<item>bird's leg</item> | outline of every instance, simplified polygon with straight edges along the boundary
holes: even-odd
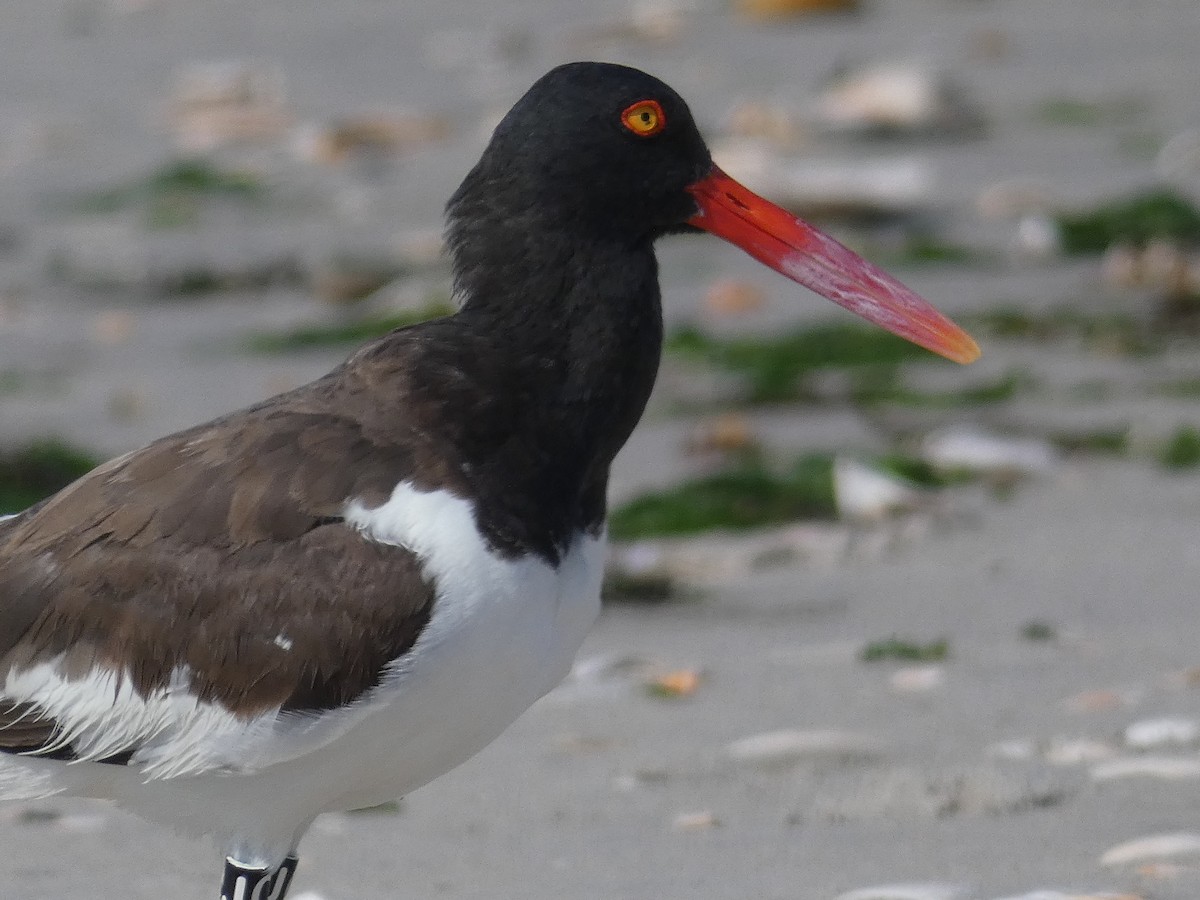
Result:
[[[226,856],[221,892],[221,900],[283,900],[290,885],[298,860],[296,856],[288,856],[277,869],[272,869],[247,865]]]

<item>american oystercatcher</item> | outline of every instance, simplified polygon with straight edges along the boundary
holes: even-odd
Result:
[[[328,375],[308,385],[174,435],[104,464],[51,498],[0,523],[0,800],[62,795],[107,798],[154,821],[214,839],[225,855],[223,900],[279,900],[288,891],[300,839],[318,814],[392,800],[430,781],[476,753],[562,678],[599,610],[608,469],[643,411],[656,375],[663,336],[654,241],[670,233],[704,230],[725,238],[781,273],[883,327],[961,363],[979,355],[970,338],[905,287],[829,238],[747,190],[716,168],[683,100],[662,82],[634,68],[574,62],[541,77],[506,116],[446,209],[459,312],[375,339]]]

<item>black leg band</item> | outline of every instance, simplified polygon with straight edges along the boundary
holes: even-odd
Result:
[[[277,870],[248,866],[226,856],[221,892],[221,900],[283,900],[288,890],[298,862],[296,856],[288,856]]]

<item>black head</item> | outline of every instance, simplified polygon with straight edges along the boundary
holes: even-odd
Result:
[[[818,230],[742,186],[715,166],[684,101],[669,86],[639,70],[612,64],[581,62],[558,67],[536,82],[500,123],[481,159],[449,202],[448,242],[455,262],[456,288],[466,299],[527,297],[533,288],[553,300],[581,287],[594,297],[657,301],[656,267],[651,243],[669,232],[697,228],[727,239],[778,272],[893,332],[959,362],[973,361],[980,353],[973,340],[912,291]],[[601,251],[609,253],[604,267],[594,264]]]
[[[696,211],[696,202],[685,189],[712,169],[712,160],[684,100],[663,82],[637,69],[608,63],[578,62],[559,66],[538,80],[501,121],[481,159],[448,204],[452,234],[455,219],[504,216],[539,230],[547,228],[642,242],[681,228]]]

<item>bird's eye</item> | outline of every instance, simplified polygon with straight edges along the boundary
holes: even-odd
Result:
[[[628,130],[641,137],[649,137],[660,133],[666,126],[666,116],[660,104],[654,100],[647,99],[636,102],[625,109],[621,116],[622,123]]]

